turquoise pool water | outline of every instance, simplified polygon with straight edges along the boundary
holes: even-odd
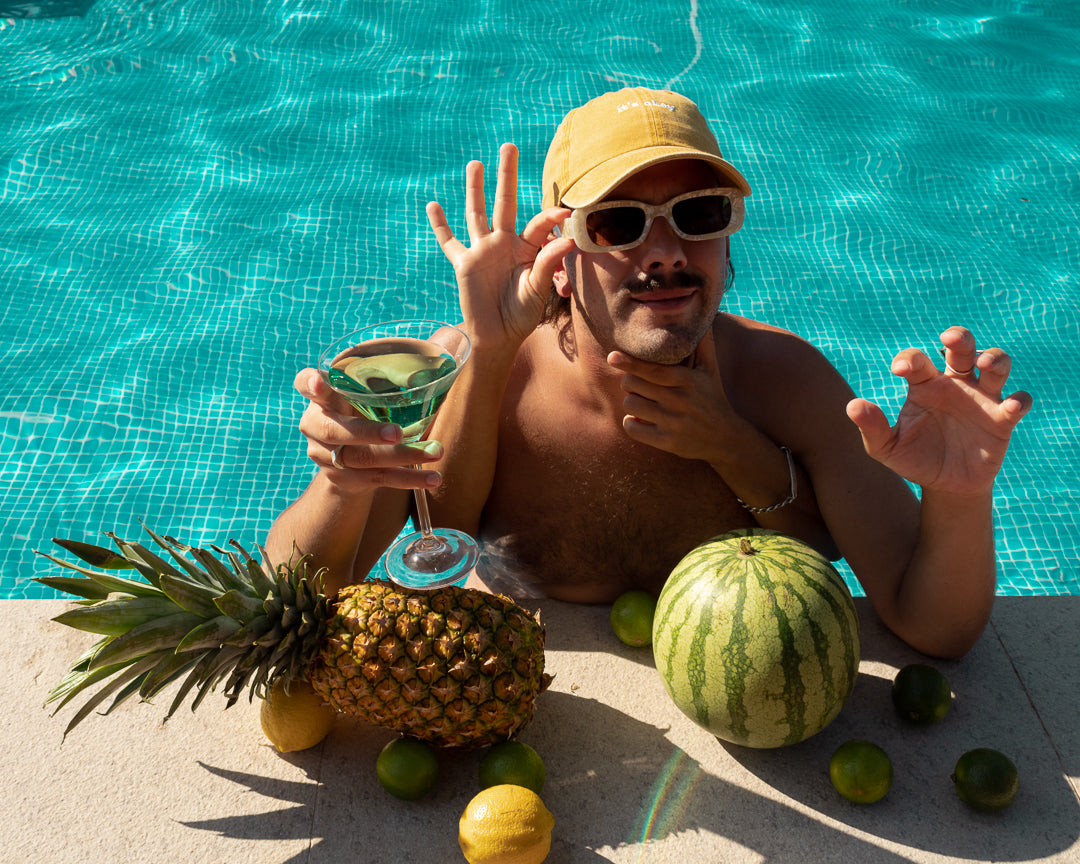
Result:
[[[1014,384],[1037,393],[1036,408],[1021,425],[996,489],[1001,594],[1080,594],[1080,460],[1077,455],[1080,396],[1071,381],[1070,361],[1080,350],[1080,6],[1061,0],[808,0],[804,2],[654,2],[621,5],[575,0],[542,3],[274,0],[261,4],[207,0],[98,0],[82,18],[18,19],[29,3],[0,0],[0,289],[5,300],[0,338],[0,597],[50,596],[30,580],[50,567],[31,553],[57,536],[92,539],[103,529],[134,537],[140,522],[195,543],[256,542],[312,475],[296,426],[302,406],[290,383],[333,337],[366,323],[407,313],[452,319],[458,312],[450,272],[422,217],[426,200],[443,200],[460,231],[462,169],[469,157],[493,161],[500,141],[513,140],[522,148],[522,210],[537,209],[543,150],[566,109],[604,91],[632,84],[673,87],[696,99],[755,190],[733,253],[738,276],[726,308],[792,329],[820,346],[857,389],[895,412],[904,394],[886,371],[891,354],[910,344],[932,349],[941,329],[960,322],[1014,354]]]

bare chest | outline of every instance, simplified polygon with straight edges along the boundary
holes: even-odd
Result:
[[[574,601],[607,602],[631,587],[657,591],[678,560],[697,544],[727,529],[754,524],[719,476],[706,463],[684,459],[630,440],[616,419],[561,405],[551,399],[526,399],[507,414],[502,425],[495,483],[483,515],[481,537],[485,552],[480,575],[507,579],[527,587],[525,591]]]

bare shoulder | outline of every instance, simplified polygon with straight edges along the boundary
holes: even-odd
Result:
[[[730,398],[741,400],[755,393],[759,402],[763,395],[773,395],[765,402],[786,409],[793,404],[813,403],[825,399],[831,402],[842,399],[845,404],[852,394],[848,384],[820,350],[803,338],[785,329],[743,317],[720,312],[714,326],[718,358]]]

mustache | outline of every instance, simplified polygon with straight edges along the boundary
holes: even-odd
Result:
[[[673,273],[657,274],[651,274],[645,277],[626,280],[623,286],[631,295],[642,294],[669,289],[700,289],[704,287],[705,281],[701,276],[695,273],[684,271],[677,271]]]

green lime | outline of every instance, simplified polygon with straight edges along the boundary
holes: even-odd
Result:
[[[624,643],[633,647],[651,646],[653,621],[656,607],[656,598],[644,591],[633,590],[620,595],[611,607],[610,618],[611,626],[617,637]]]
[[[479,776],[481,788],[485,789],[493,786],[507,784],[525,787],[539,795],[544,785],[546,775],[544,763],[539,754],[529,745],[516,741],[506,741],[491,747],[480,761],[479,768]]]
[[[962,755],[956,765],[952,778],[958,795],[968,805],[980,811],[998,811],[1011,804],[1019,788],[1017,769],[1010,759],[998,751],[987,748],[977,748]]]
[[[376,762],[376,771],[380,783],[387,792],[403,800],[414,800],[423,796],[434,786],[438,773],[438,760],[432,748],[425,743],[415,739],[402,737],[391,741],[381,750]]]
[[[885,751],[871,741],[853,740],[843,744],[834,752],[829,764],[830,777],[835,788],[846,798],[857,803],[873,803],[885,796],[890,789],[893,777],[892,763]]]
[[[952,696],[949,681],[942,673],[933,667],[923,664],[911,664],[900,670],[894,680],[892,688],[892,700],[898,712],[906,719],[918,724],[930,724],[940,720],[949,712]]]

